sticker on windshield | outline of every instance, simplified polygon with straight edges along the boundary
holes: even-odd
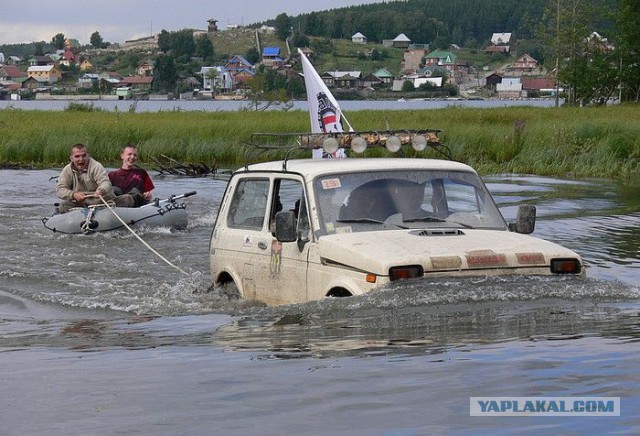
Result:
[[[339,178],[333,178],[329,179],[325,179],[321,182],[323,189],[327,190],[330,189],[336,189],[341,187],[341,183]]]

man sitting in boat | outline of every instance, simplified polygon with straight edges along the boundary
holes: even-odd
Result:
[[[63,168],[57,182],[56,195],[63,200],[58,207],[58,212],[63,213],[67,212],[73,208],[102,204],[103,200],[108,201],[114,201],[116,206],[128,207],[127,199],[119,199],[114,195],[112,184],[105,169],[101,163],[90,157],[87,147],[83,144],[78,143],[73,145],[70,152],[70,163]]]
[[[111,172],[107,175],[114,187],[114,191],[118,198],[123,197],[123,201],[130,201],[133,207],[138,207],[151,201],[153,195],[154,183],[145,169],[134,166],[138,159],[138,154],[136,145],[132,144],[127,144],[121,152],[122,165],[120,169]]]

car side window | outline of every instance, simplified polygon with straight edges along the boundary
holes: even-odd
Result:
[[[296,217],[297,222],[298,232],[308,233],[310,226],[303,186],[301,182],[297,180],[285,179],[277,179],[273,188],[275,189],[272,205],[272,216],[275,217],[275,213],[281,210],[286,211],[293,211]]]
[[[259,230],[263,227],[267,205],[269,183],[269,179],[246,179],[240,181],[237,185],[229,208],[228,223],[229,227],[236,228]]]
[[[445,186],[448,208],[450,213],[460,212],[477,213],[482,212],[482,203],[474,186],[470,184],[463,183],[458,181],[446,181]]]

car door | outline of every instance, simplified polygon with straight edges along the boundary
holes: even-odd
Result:
[[[215,253],[212,259],[214,264],[212,270],[217,272],[226,271],[234,277],[244,298],[251,299],[257,299],[257,282],[260,278],[255,266],[260,264],[260,258],[268,247],[265,235],[267,211],[271,180],[264,177],[244,177],[234,182],[230,187],[232,194],[228,205],[223,205],[221,216],[212,237]]]
[[[259,269],[262,273],[257,284],[257,293],[263,296],[260,299],[270,304],[284,304],[307,301],[307,268],[310,232],[310,225],[306,199],[301,178],[291,174],[290,178],[281,177],[274,179],[271,188],[269,218],[266,231],[260,241],[266,243],[265,256],[260,257]],[[296,242],[280,242],[274,237],[275,227],[275,214],[280,211],[291,211],[295,213],[297,224],[297,234],[302,237]]]

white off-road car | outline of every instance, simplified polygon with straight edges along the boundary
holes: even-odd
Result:
[[[579,254],[557,244],[526,235],[534,230],[535,208],[526,205],[519,207],[517,223],[507,224],[478,174],[470,166],[449,160],[410,158],[355,158],[343,159],[293,159],[249,165],[232,173],[221,203],[210,241],[211,277],[215,285],[234,283],[241,297],[258,300],[270,305],[297,303],[333,296],[349,296],[363,294],[392,281],[430,276],[464,276],[585,274]],[[323,141],[329,152],[335,152],[336,146],[358,149],[381,143],[394,150],[406,141],[418,149],[439,144],[429,136],[432,131],[404,132],[397,135],[393,132],[371,135],[355,133],[331,136]],[[299,147],[311,149],[319,139],[306,137],[298,141]]]

